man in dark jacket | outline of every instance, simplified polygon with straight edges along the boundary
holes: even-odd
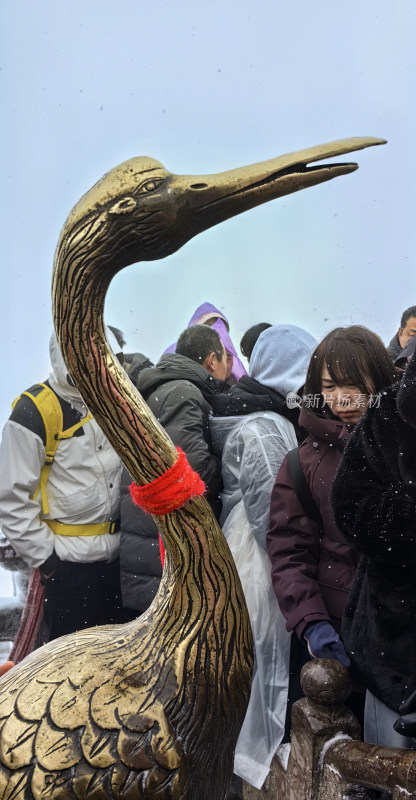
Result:
[[[221,488],[221,460],[213,454],[208,419],[213,410],[204,395],[210,396],[223,391],[227,368],[226,354],[218,333],[207,325],[195,325],[185,330],[178,339],[175,353],[164,354],[156,367],[145,369],[139,374],[136,385],[152,411],[176,445],[181,447],[193,469],[200,475],[207,488],[207,499],[218,518],[221,509],[219,495]],[[156,594],[161,575],[161,566],[157,529],[153,518],[134,505],[129,494],[130,477],[125,470],[122,477],[120,562],[123,605],[140,613],[144,612]]]
[[[395,361],[411,337],[416,336],[416,306],[412,306],[405,310],[402,315],[399,330],[392,339],[387,347],[387,349],[394,361]]]
[[[406,702],[416,688],[416,588],[415,577],[416,555],[416,356],[413,356],[401,380],[380,394],[380,403],[367,410],[350,438],[333,487],[332,498],[336,522],[349,544],[361,557],[345,612],[343,627],[343,642],[354,664],[359,668],[368,689],[367,696],[364,735],[366,741],[393,746],[414,748],[415,743],[394,733],[393,725],[400,711],[416,711],[416,694],[413,694],[413,705]],[[409,736],[404,724],[399,730]]]

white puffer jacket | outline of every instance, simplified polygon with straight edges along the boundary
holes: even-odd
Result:
[[[119,533],[84,536],[55,535],[43,519],[50,518],[66,524],[90,524],[115,520],[119,517],[121,461],[95,421],[91,420],[82,427],[83,435],[60,441],[51,467],[46,489],[50,514],[43,516],[40,492],[34,501],[30,499],[39,484],[41,470],[45,462],[45,448],[41,438],[31,428],[31,417],[28,413],[23,425],[10,419],[6,422],[0,447],[0,525],[5,536],[30,567],[40,567],[55,551],[61,560],[77,562],[111,561],[119,555]],[[51,363],[53,370],[48,381],[56,393],[84,416],[89,413],[78,391],[68,383],[66,368],[53,333],[50,344]],[[112,334],[106,330],[110,344]],[[116,353],[120,348],[114,344],[113,348]]]

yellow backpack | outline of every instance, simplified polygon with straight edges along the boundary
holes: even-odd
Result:
[[[41,391],[35,394],[29,390],[25,391],[17,398],[13,401],[12,408],[14,408],[18,400],[23,396],[29,397],[35,405],[41,416],[44,425],[46,440],[45,445],[46,459],[41,471],[40,480],[36,491],[31,499],[35,499],[40,491],[41,495],[42,511],[44,515],[49,514],[49,509],[46,491],[46,486],[48,479],[50,470],[59,442],[63,439],[71,438],[78,429],[92,419],[92,414],[88,414],[77,423],[68,429],[63,430],[63,415],[61,406],[57,396],[51,388],[43,383],[36,385],[42,387]]]

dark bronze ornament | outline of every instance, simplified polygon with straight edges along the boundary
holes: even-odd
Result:
[[[232,774],[234,748],[249,699],[252,664],[252,642],[249,620],[239,578],[230,551],[205,499],[198,496],[178,510],[156,519],[166,547],[166,560],[160,589],[148,612],[128,625],[97,627],[58,639],[34,652],[0,680],[0,797],[6,800],[72,800],[164,798],[174,800],[223,800]],[[112,277],[125,266],[138,261],[160,259],[172,253],[200,232],[255,205],[356,170],[356,163],[307,166],[325,158],[383,143],[380,139],[356,138],[327,144],[251,166],[212,176],[174,176],[152,158],[135,158],[111,170],[75,206],[63,227],[56,251],[52,293],[54,321],[64,359],[89,408],[138,484],[143,485],[162,475],[177,459],[176,450],[108,348],[103,325],[104,300]]]

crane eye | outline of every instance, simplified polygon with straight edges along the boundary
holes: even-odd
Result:
[[[153,179],[145,182],[140,188],[140,193],[150,193],[156,190],[159,186],[162,183],[163,179]]]

